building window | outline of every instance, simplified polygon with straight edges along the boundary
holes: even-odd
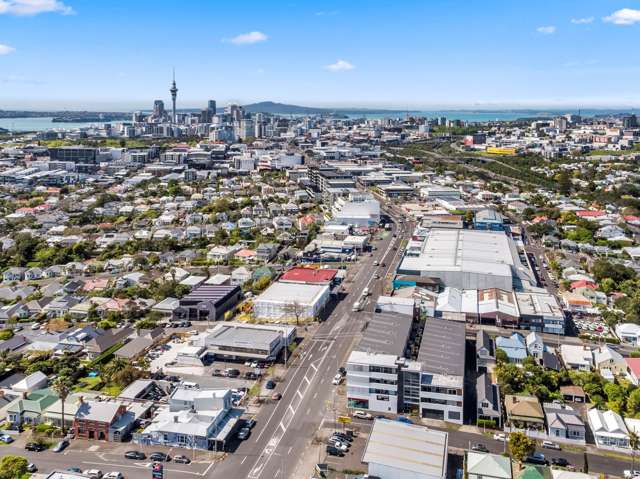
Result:
[[[452,420],[460,420],[460,412],[454,411],[449,411],[448,414],[448,418]]]

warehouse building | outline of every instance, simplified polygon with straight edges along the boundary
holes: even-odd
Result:
[[[282,282],[275,282],[255,299],[253,309],[254,314],[257,318],[275,320],[294,320],[299,321],[318,317],[330,298],[330,286],[323,284],[306,284]]]
[[[377,477],[381,479],[443,479],[447,477],[448,432],[433,430],[422,426],[384,419],[376,419],[368,439],[363,456],[362,462],[367,464],[369,477]]]
[[[249,359],[271,361],[276,359],[282,348],[294,342],[296,337],[296,327],[287,325],[263,325],[240,323],[222,322],[215,325],[213,329],[206,332],[202,341],[207,350],[207,355],[216,359],[244,360]]]
[[[531,270],[521,262],[515,243],[503,232],[452,229],[441,228],[430,230],[418,255],[405,257],[399,267],[398,274],[422,276],[440,279],[442,285],[462,289],[481,289],[498,288],[509,291],[522,288],[535,283],[535,278]]]

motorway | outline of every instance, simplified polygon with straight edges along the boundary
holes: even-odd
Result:
[[[250,479],[292,478],[297,465],[321,424],[336,387],[330,383],[338,367],[344,365],[355,341],[364,326],[367,312],[352,313],[352,306],[361,296],[364,289],[371,286],[375,268],[372,263],[376,260],[387,265],[377,269],[382,279],[395,267],[398,257],[394,249],[410,230],[400,224],[396,237],[388,233],[377,245],[377,249],[371,257],[365,254],[359,258],[358,270],[354,277],[347,280],[347,295],[338,304],[304,348],[296,363],[290,366],[283,381],[276,389],[284,395],[278,403],[265,406],[256,417],[257,425],[250,438],[239,445],[238,449],[211,470],[209,477],[246,477]]]

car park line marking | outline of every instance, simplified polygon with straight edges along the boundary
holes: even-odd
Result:
[[[288,407],[289,410],[291,411],[292,415],[295,415],[295,411],[296,412],[293,408],[291,404],[289,404]]]
[[[311,369],[312,367],[317,373],[318,369],[312,362],[310,365]]]
[[[310,380],[308,379],[306,375],[302,378],[308,383],[306,384],[310,384]]]
[[[283,432],[286,432],[286,428],[283,423],[282,420],[279,424],[279,425],[283,430]]]
[[[293,446],[289,446],[291,447],[288,449],[287,455],[291,455],[290,454],[292,450]]]
[[[240,464],[244,464],[244,463],[246,460],[248,456],[245,456],[242,460]]]
[[[303,397],[303,395],[301,394],[299,389],[295,392],[299,395],[300,399],[304,398]]]
[[[313,399],[316,399],[318,394],[318,392],[316,391],[313,396]]]
[[[124,464],[110,463],[102,462],[98,462],[82,461],[83,464],[87,464],[107,466],[112,466],[115,468],[119,468],[126,467],[136,469],[150,469],[146,466],[139,466]],[[197,476],[202,476],[205,474],[201,473],[192,471],[177,469],[171,469],[165,468],[164,470],[169,472],[173,472],[185,474],[189,474]]]

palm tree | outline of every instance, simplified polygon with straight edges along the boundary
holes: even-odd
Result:
[[[635,452],[640,444],[640,438],[636,432],[634,431],[630,431],[628,437],[629,435],[629,441],[630,447],[632,451],[632,471],[636,470],[635,469]]]
[[[66,434],[65,415],[65,402],[71,390],[73,384],[71,378],[67,376],[61,375],[56,378],[52,384],[52,388],[54,392],[58,395],[61,401],[61,425],[63,436]]]

